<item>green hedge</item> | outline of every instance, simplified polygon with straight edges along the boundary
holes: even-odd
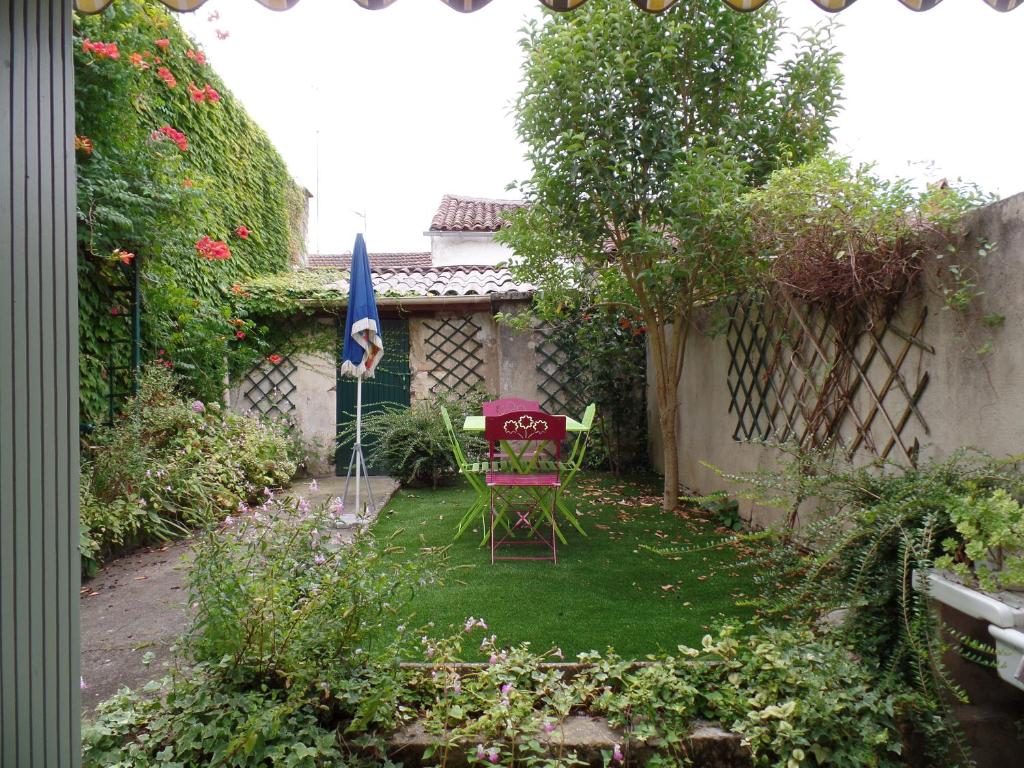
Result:
[[[78,236],[82,421],[102,421],[105,415],[106,369],[111,353],[120,364],[128,362],[131,333],[128,296],[118,289],[130,284],[130,268],[120,262],[121,251],[135,254],[142,271],[144,358],[161,359],[182,374],[194,395],[210,399],[218,395],[226,372],[247,365],[260,350],[259,329],[233,305],[232,287],[255,276],[282,271],[300,250],[304,195],[265,133],[252,120],[169,12],[155,1],[119,0],[100,16],[75,16],[76,138],[78,169]],[[206,237],[227,243],[231,256],[224,260],[206,260],[195,245]],[[238,226],[248,229],[247,238],[236,232]]]

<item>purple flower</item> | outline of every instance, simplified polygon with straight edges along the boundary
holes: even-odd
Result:
[[[478,744],[476,754],[476,758],[479,760],[484,760],[486,757],[486,753],[482,744]]]
[[[84,679],[84,677],[80,677],[80,690],[84,690],[88,689],[88,686]]]
[[[300,496],[297,507],[299,511],[304,513],[310,511],[310,502],[306,499]]]
[[[317,565],[321,565],[325,563],[327,558],[322,554],[318,553],[314,558],[314,563]]]
[[[312,491],[316,491],[320,488],[319,487],[317,480],[315,478],[310,481],[309,485],[309,489]]]
[[[623,763],[624,761],[624,757],[619,744],[615,743],[613,746],[612,759],[614,762]]]
[[[492,665],[497,664],[498,662],[498,657],[494,654],[492,653],[489,658],[488,663]]]
[[[512,689],[512,684],[506,683],[501,686],[501,693],[507,696]]]
[[[205,411],[205,407],[202,401],[197,400],[192,403],[192,410],[196,413],[201,413]]]
[[[462,692],[461,678],[456,675],[452,685],[453,692],[458,695]]]
[[[544,731],[548,734],[552,733],[555,729],[555,724],[550,721],[545,721],[543,727]]]
[[[495,764],[499,762],[499,752],[497,748],[492,747],[488,750],[487,754],[487,758],[490,763]]]

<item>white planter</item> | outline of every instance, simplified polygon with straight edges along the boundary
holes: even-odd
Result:
[[[971,617],[985,621],[998,628],[1024,630],[1024,595],[1004,592],[988,593],[964,585],[949,574],[933,570],[925,572],[914,571],[913,584],[918,591],[925,591],[935,600]]]
[[[995,640],[997,656],[997,670],[1000,677],[1005,681],[1019,689],[1024,690],[1024,632],[1015,629],[1011,629],[990,625],[989,632]]]

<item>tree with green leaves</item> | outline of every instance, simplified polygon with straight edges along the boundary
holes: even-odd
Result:
[[[526,55],[522,91],[515,105],[516,126],[532,167],[532,177],[518,186],[528,205],[499,237],[517,253],[512,267],[539,286],[542,313],[584,293],[629,309],[647,330],[659,407],[665,474],[664,510],[678,506],[678,386],[682,375],[687,340],[695,310],[741,288],[752,271],[746,220],[738,199],[778,167],[805,160],[827,147],[841,83],[838,54],[831,46],[827,28],[788,38],[782,18],[772,9],[737,15],[718,0],[691,0],[660,15],[645,14],[618,0],[590,0],[581,10],[528,24],[522,44]]]

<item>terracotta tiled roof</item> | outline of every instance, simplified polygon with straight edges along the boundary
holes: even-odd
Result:
[[[417,267],[375,270],[373,282],[378,297],[397,296],[407,297],[482,296],[500,294],[531,293],[535,287],[529,283],[516,281],[508,269],[489,266],[445,266],[441,267]],[[348,287],[346,277],[325,287],[344,293]]]
[[[497,232],[506,222],[503,214],[523,208],[524,203],[519,200],[504,200],[467,197],[445,194],[432,220],[430,228],[430,232]]]
[[[407,253],[386,252],[368,254],[373,272],[383,269],[410,267],[429,267],[431,263],[431,254],[427,252],[411,252]],[[351,251],[340,254],[309,254],[307,258],[307,267],[318,269],[328,268],[335,269],[349,269],[351,265]]]

